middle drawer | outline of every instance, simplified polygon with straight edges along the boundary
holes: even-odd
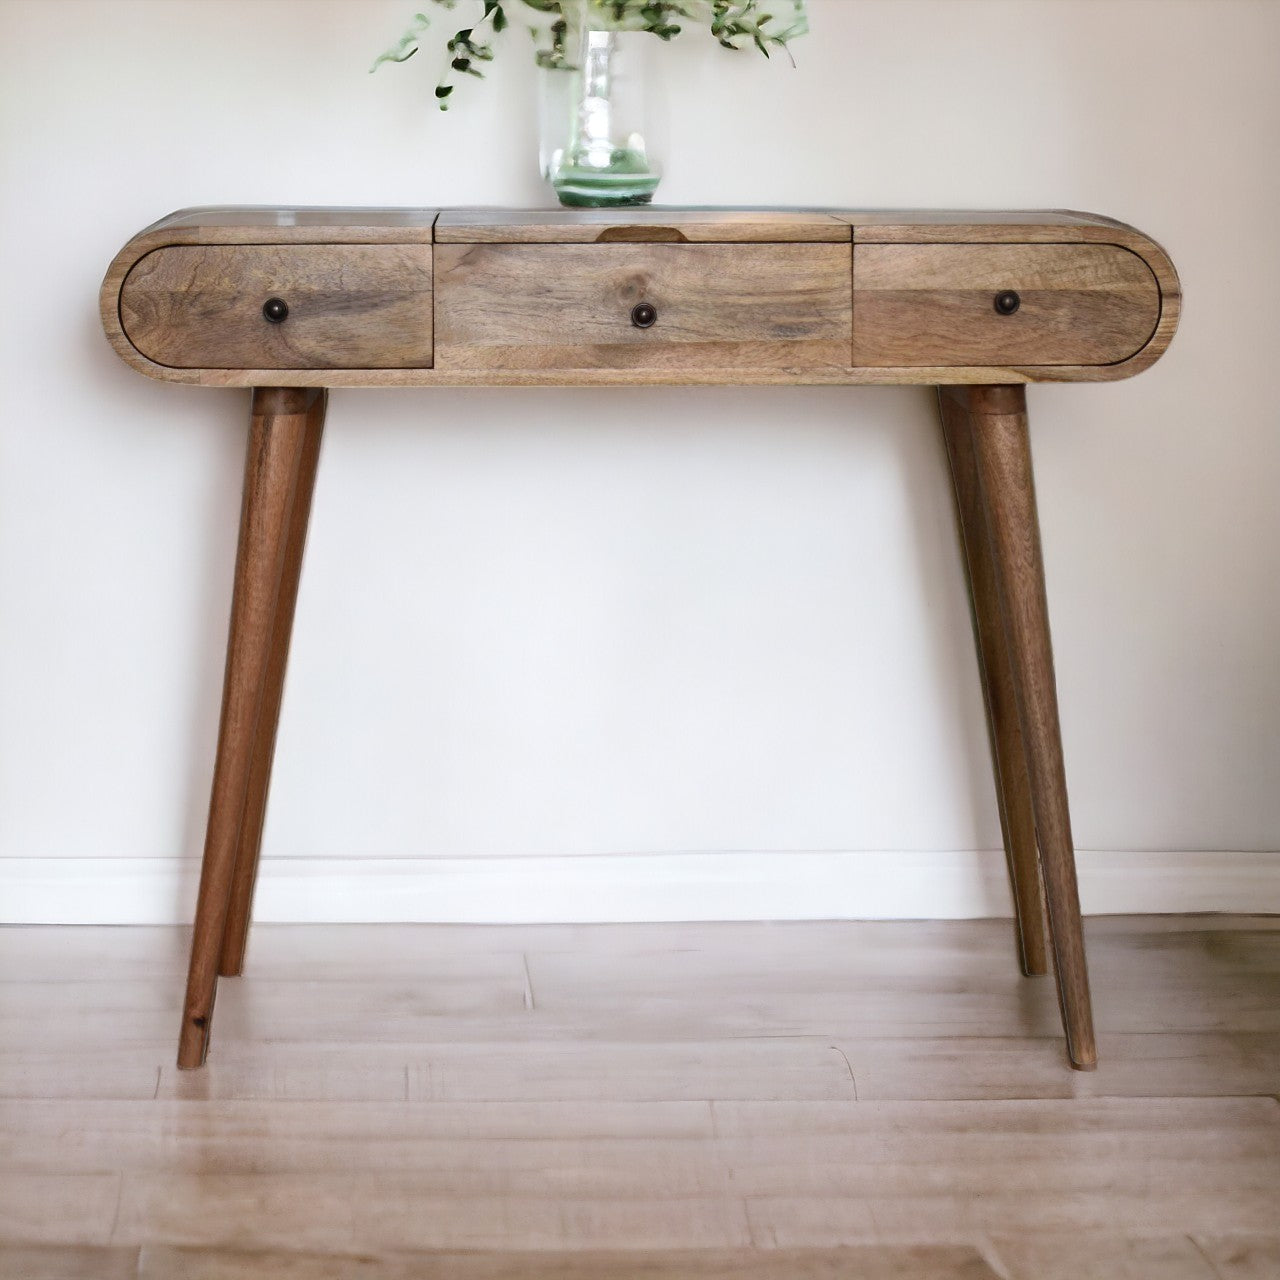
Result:
[[[847,243],[777,244],[438,244],[435,250],[436,368],[440,370],[608,369],[667,372],[849,366],[852,336],[851,248]]]

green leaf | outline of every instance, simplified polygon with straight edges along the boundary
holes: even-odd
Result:
[[[406,61],[418,51],[419,38],[429,26],[429,20],[425,14],[417,13],[409,27],[396,44],[377,58],[370,68],[370,74],[385,62],[394,62],[398,63]]]
[[[751,45],[768,59],[773,48],[781,48],[791,57],[789,43],[809,32],[805,0],[519,0],[526,9],[544,18],[528,22],[538,65],[551,69],[572,69],[573,62],[567,48],[571,2],[582,5],[600,24],[622,30],[646,32],[667,43],[682,34],[686,24],[701,26],[725,49],[737,52]],[[479,64],[494,60],[493,46],[474,41],[474,26],[459,30],[447,43],[451,71],[484,78]],[[401,39],[374,62],[371,72],[384,62],[405,62],[420,50],[422,35],[429,25],[428,13],[419,11]],[[489,21],[495,35],[510,27],[509,12],[518,0],[481,0],[479,22]],[[441,85],[437,90],[440,107],[446,109],[453,86]],[[461,0],[430,0],[436,9],[453,10]]]
[[[403,40],[400,45],[384,53],[377,58],[370,68],[370,75],[384,62],[402,63],[406,61],[418,52],[418,46],[414,44],[406,50]]]

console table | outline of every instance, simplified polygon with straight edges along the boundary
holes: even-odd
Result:
[[[1177,324],[1181,291],[1172,262],[1154,241],[1115,220],[1069,212],[850,212],[655,208],[588,211],[220,208],[181,210],[134,236],[111,263],[101,290],[101,322],[117,354],[138,371],[165,381],[253,390],[221,719],[177,1065],[198,1068],[207,1055],[217,978],[242,973],[292,623],[329,386],[935,384],[954,484],[1024,974],[1055,973],[1070,1063],[1087,1070],[1096,1060],[1028,438],[1026,382],[1119,380],[1146,368],[1166,350]]]

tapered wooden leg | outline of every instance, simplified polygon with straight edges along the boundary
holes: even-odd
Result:
[[[1048,973],[1041,877],[1028,773],[1013,687],[1013,678],[1001,615],[986,519],[973,456],[972,425],[967,406],[957,398],[939,393],[941,418],[955,490],[961,541],[970,593],[974,631],[991,743],[996,796],[1015,905],[1020,963],[1024,975]]]
[[[307,436],[308,410],[319,392],[288,389],[256,389],[253,397],[219,736],[178,1056],[178,1067],[193,1068],[202,1065],[207,1052],[220,953],[226,923],[237,848],[250,783],[257,727],[270,660],[277,603],[284,566],[291,512]]]
[[[1072,1066],[1088,1070],[1097,1064],[1064,766],[1026,412],[1025,389],[1019,385],[943,389],[943,395],[964,405],[971,419],[974,460],[988,525],[995,577],[1010,659],[1014,692],[1031,786],[1032,805],[1039,846],[1060,1006]]]
[[[254,744],[247,795],[239,836],[226,923],[220,954],[219,975],[236,976],[242,972],[250,920],[292,629],[325,417],[327,393],[322,392],[313,399],[306,411],[305,432],[272,631],[271,649]]]

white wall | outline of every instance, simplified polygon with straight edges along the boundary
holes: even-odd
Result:
[[[280,739],[261,915],[278,918],[490,918],[978,913],[1009,910],[949,490],[928,391],[850,390],[407,391],[333,394]],[[1032,390],[1033,431],[1069,774],[1087,909],[1280,908],[1280,432],[1273,390],[1280,244],[1280,5],[1261,0],[811,0],[814,35],[796,48],[800,71],[690,41],[658,51],[658,82],[671,119],[666,202],[1085,208],[1128,219],[1169,247],[1188,295],[1181,333],[1153,371],[1121,384]],[[0,433],[0,916],[9,919],[182,919],[189,914],[212,765],[248,393],[155,385],[119,363],[99,333],[95,293],[108,260],[129,235],[173,208],[204,203],[539,204],[548,199],[535,173],[533,71],[519,32],[493,76],[443,117],[432,109],[430,60],[365,74],[415,9],[410,0],[0,0]]]

